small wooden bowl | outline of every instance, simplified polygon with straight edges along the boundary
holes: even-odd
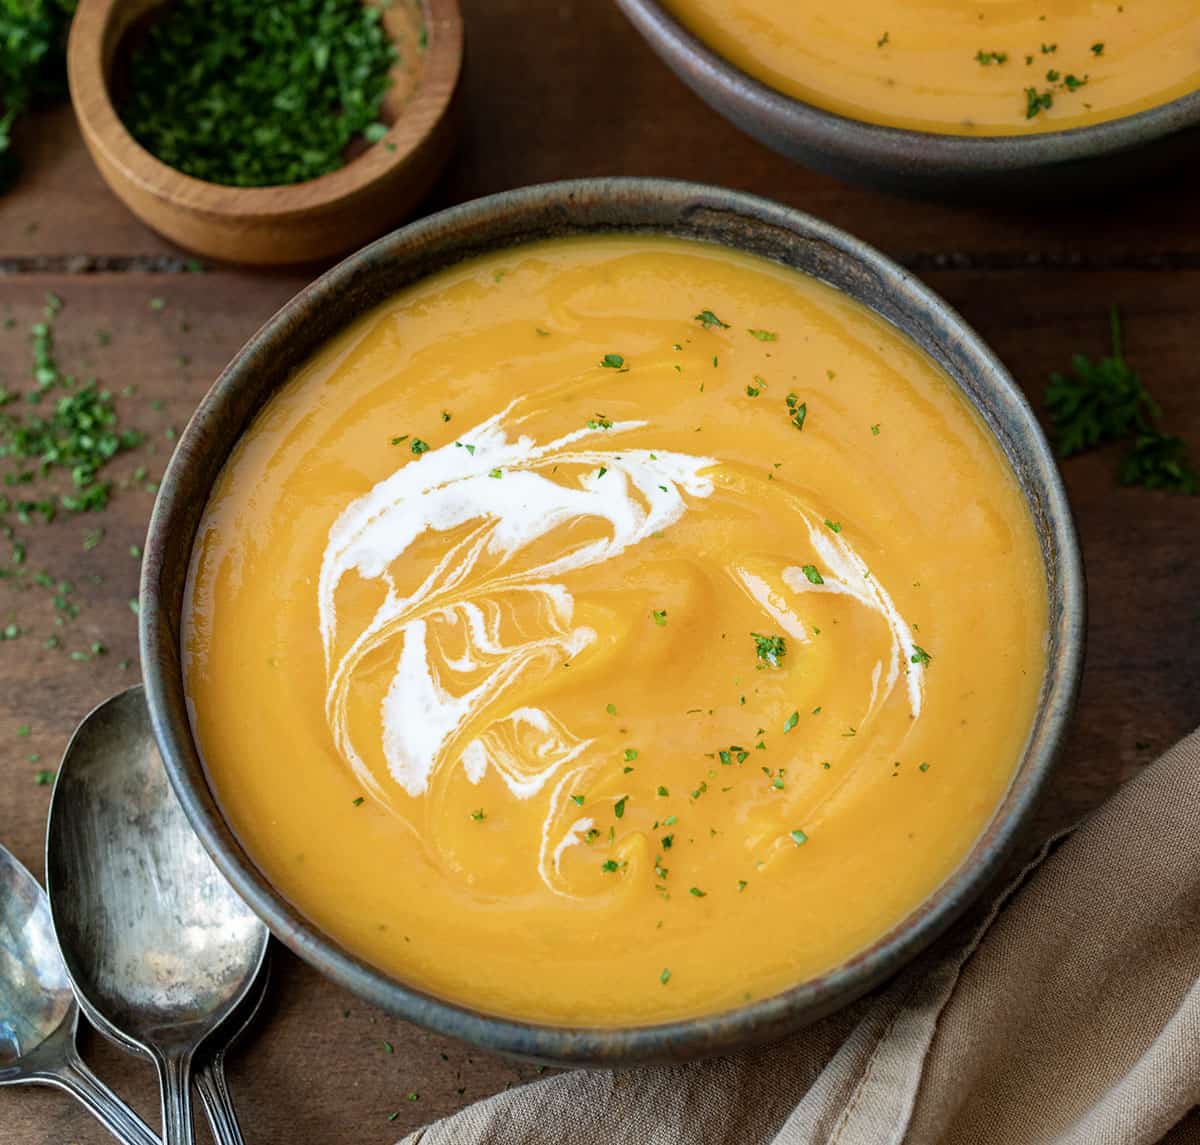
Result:
[[[71,28],[67,61],[71,98],[88,148],[107,184],[140,219],[169,239],[200,254],[227,261],[265,265],[295,263],[330,258],[360,246],[397,225],[423,199],[450,156],[454,131],[454,108],[463,58],[463,28],[457,0],[398,0],[382,12],[383,25],[397,45],[415,45],[424,30],[425,50],[401,54],[393,73],[380,118],[391,126],[388,134],[338,170],[305,182],[281,186],[242,188],[201,181],[164,164],[136,142],[117,115],[110,89],[123,40],[165,0],[81,0]]]

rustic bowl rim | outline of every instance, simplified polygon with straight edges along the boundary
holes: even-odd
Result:
[[[134,138],[115,109],[105,65],[105,45],[116,14],[130,0],[81,0],[70,26],[67,51],[68,78],[74,109],[84,131],[109,163],[145,193],[213,218],[232,216],[265,220],[310,213],[347,201],[410,162],[438,129],[451,110],[463,66],[464,33],[459,0],[417,0],[426,26],[438,25],[440,34],[430,36],[421,77],[404,111],[383,137],[341,168],[298,183],[250,187],[221,184],[199,179],[163,162]],[[420,131],[403,130],[416,124]]]
[[[778,1038],[852,1000],[894,972],[947,927],[992,878],[1028,817],[1058,753],[1078,686],[1084,642],[1084,579],[1072,518],[1054,459],[1025,398],[992,352],[948,305],[901,267],[851,236],[796,210],[742,192],[662,179],[613,178],[554,183],[514,190],[459,205],[403,227],[348,257],[282,307],[247,343],[213,385],[185,429],[160,485],[145,545],[140,594],[139,649],[152,725],[172,784],[197,833],[223,873],[278,937],[319,970],[363,998],[427,1027],[512,1056],[562,1064],[617,1064],[694,1057]],[[676,233],[763,253],[768,248],[818,259],[817,278],[822,265],[843,265],[897,299],[900,328],[916,332],[926,320],[975,379],[952,378],[1006,445],[991,416],[1008,424],[1008,444],[1028,467],[1030,508],[1042,539],[1051,606],[1051,646],[1042,698],[1021,766],[991,822],[956,871],[916,910],[876,942],[827,974],[777,995],[711,1016],[638,1027],[572,1028],[499,1017],[404,984],[352,955],[292,907],[252,862],[224,820],[206,780],[189,722],[182,680],[179,633],[183,598],[180,566],[186,576],[197,522],[217,471],[255,413],[311,349],[377,301],[363,286],[376,282],[378,298],[394,291],[397,274],[414,279],[488,249],[509,248],[555,233]],[[989,400],[985,410],[967,388],[974,383]],[[216,423],[224,416],[239,420],[225,429]],[[322,318],[330,325],[315,333],[312,328]],[[1014,473],[1018,461],[1004,448]]]
[[[872,167],[890,166],[925,175],[952,177],[1010,173],[1014,170],[1080,163],[1146,145],[1200,123],[1200,89],[1136,113],[1076,128],[1028,134],[953,134],[887,126],[845,116],[788,95],[755,78],[714,50],[665,9],[658,0],[615,0],[630,21],[672,69],[689,71],[688,81],[700,93],[714,89],[733,102],[741,115],[753,116],[778,133],[838,159]]]

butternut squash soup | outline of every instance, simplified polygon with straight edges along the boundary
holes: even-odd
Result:
[[[920,905],[968,853],[1010,784],[1031,725],[1045,665],[1047,595],[1034,525],[997,444],[945,374],[896,329],[840,293],[776,264],[714,246],[652,236],[547,240],[469,261],[409,287],[334,339],[272,399],[238,444],[215,487],[195,543],[185,619],[186,679],[196,737],[223,813],[256,863],[297,908],[353,952],[401,980],[492,1013],[557,1023],[625,1025],[703,1014],[773,994],[827,970],[871,943]]]
[[[881,0],[844,0],[834,6],[790,0],[662,0],[664,7],[723,58],[781,93],[851,118],[888,126],[948,134],[1008,135],[1078,128],[1144,111],[1200,89],[1200,5],[1194,0]]]

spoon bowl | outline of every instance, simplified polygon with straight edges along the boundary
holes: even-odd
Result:
[[[67,972],[88,1017],[112,1040],[153,1060],[162,1083],[164,1139],[170,1144],[192,1141],[190,1086],[193,1057],[198,1047],[239,1008],[260,975],[267,949],[268,931],[223,879],[195,836],[168,783],[151,731],[141,687],[134,687],[102,703],[79,726],[67,748],[52,798],[47,837],[47,883],[54,925]]]
[[[0,1085],[41,1084],[63,1089],[79,1099],[113,1134],[128,1145],[157,1145],[157,1140],[143,1122],[92,1074],[79,1056],[75,1044],[79,1012],[55,938],[47,896],[30,873],[0,845]]]

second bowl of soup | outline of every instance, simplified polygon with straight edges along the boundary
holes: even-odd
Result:
[[[1045,444],[1013,384],[955,316],[897,269],[836,231],[756,199],[679,184],[616,181],[535,189],[456,209],[385,239],[330,273],[268,325],[217,383],[183,438],[156,507],[142,595],[148,693],[169,771],[199,832],[240,890],[282,937],[341,981],[421,1022],[508,1051],[563,1062],[682,1056],[776,1035],[863,991],[942,929],[995,867],[1047,771],[1078,669],[1081,587],[1070,521]]]
[[[899,191],[992,198],[1019,205],[1036,191],[1059,190],[1095,192],[1150,177],[1193,154],[1200,117],[1200,9],[1189,0],[1150,0],[1137,4],[1026,0],[987,0],[971,6],[941,5],[925,0],[850,0],[833,8],[781,0],[616,0],[631,20],[673,70],[711,105],[760,141],[811,166]]]

